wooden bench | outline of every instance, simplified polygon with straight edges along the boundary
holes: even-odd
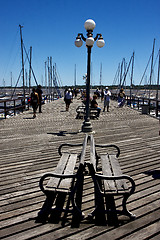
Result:
[[[77,114],[76,117],[76,119],[84,119],[85,115],[86,115],[85,106],[81,105],[83,106],[78,106],[76,110]],[[99,117],[97,117],[98,110],[95,108],[90,108],[90,117],[91,119],[95,119]]]
[[[126,203],[130,195],[134,193],[135,189],[135,184],[132,178],[127,175],[123,175],[118,161],[118,157],[120,153],[119,148],[115,145],[99,145],[94,143],[93,134],[90,137],[90,163],[88,163],[89,170],[92,177],[94,183],[95,193],[95,210],[88,216],[92,219],[95,215],[95,221],[97,225],[106,225],[105,212],[107,215],[108,225],[113,225],[118,226],[119,222],[117,214],[124,215],[128,216],[131,219],[135,219],[135,215],[134,215],[127,210]],[[116,150],[116,154],[112,152],[111,154],[106,153],[102,153],[98,155],[97,148],[112,148]],[[117,210],[115,202],[115,196],[122,196],[122,210]],[[99,173],[97,168],[99,165],[99,161],[101,164],[101,173]],[[104,202],[104,198],[105,200],[106,207],[105,209]]]
[[[42,176],[39,183],[41,191],[46,195],[46,199],[42,207],[37,216],[36,222],[43,222],[43,223],[47,221],[57,223],[59,222],[62,212],[64,212],[64,216],[62,218],[62,225],[64,225],[66,217],[68,212],[72,212],[72,226],[78,225],[80,221],[83,217],[83,213],[81,211],[81,207],[83,186],[83,182],[84,174],[83,176],[84,166],[84,162],[88,136],[87,134],[84,139],[83,144],[62,144],[59,148],[59,153],[61,157],[56,168],[53,173],[47,173]],[[62,148],[71,147],[77,147],[79,146],[83,146],[80,155],[76,153],[72,153],[64,152],[62,154]]]

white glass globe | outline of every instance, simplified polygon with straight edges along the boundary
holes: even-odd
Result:
[[[101,48],[105,45],[105,41],[102,39],[98,39],[96,43],[99,48]]]
[[[96,25],[96,24],[92,19],[88,19],[88,21],[87,19],[84,25],[85,29],[88,30],[92,30],[93,31]]]
[[[81,47],[83,45],[83,41],[80,39],[76,39],[75,42],[75,46],[77,47]]]
[[[91,46],[92,47],[94,43],[94,38],[92,37],[88,37],[86,40],[86,46]]]

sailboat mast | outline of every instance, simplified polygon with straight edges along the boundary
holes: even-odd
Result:
[[[22,34],[22,30],[23,26],[19,25],[20,29],[21,44],[21,48],[22,62],[22,70],[23,84],[23,95],[25,99],[25,82],[24,71],[24,66],[23,51],[23,43]],[[25,101],[24,99],[24,104],[25,102]]]
[[[46,95],[47,93],[47,61],[45,61],[45,83]]]
[[[100,69],[100,85],[102,91],[102,64],[101,62]]]
[[[133,75],[134,61],[134,53],[133,51],[132,60],[132,64],[131,77],[130,90],[130,105],[131,103],[132,94],[133,80]]]
[[[122,82],[122,76],[123,70],[123,66],[125,63],[125,58],[123,58],[121,65],[120,74],[119,87],[120,88],[121,88]]]
[[[12,87],[12,71],[11,73],[11,89]]]
[[[31,81],[31,66],[32,52],[32,45],[30,48],[30,55],[29,68],[30,66],[29,71],[29,95],[30,95]]]
[[[158,113],[159,101],[158,103],[159,97],[159,82],[160,68],[160,48],[158,53],[159,57],[158,70],[157,83],[157,87],[156,100],[156,117],[158,117]]]
[[[160,48],[159,50],[159,57],[158,70],[157,84],[157,92],[156,97],[158,101],[159,98],[159,93],[158,95],[159,91],[159,82],[160,68]]]
[[[52,57],[50,57],[50,81],[51,93],[52,95],[52,89],[53,91],[52,87],[52,83],[53,79],[52,74]]]
[[[27,69],[25,69],[25,76],[26,84],[25,82],[26,86],[27,88],[28,82],[28,78]]]
[[[149,100],[150,98],[150,93],[152,81],[153,65],[154,52],[155,42],[155,38],[153,44],[152,54],[151,67],[150,77],[150,81],[149,94]]]
[[[48,59],[48,94],[50,94],[50,65],[49,56]]]

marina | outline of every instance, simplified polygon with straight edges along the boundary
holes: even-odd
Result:
[[[126,104],[131,107],[137,110],[142,111],[142,105],[144,105],[148,106],[148,110],[147,114],[149,114],[155,117],[159,118],[160,104],[160,97],[157,101],[156,96],[157,92],[156,90],[152,90],[152,94],[149,100],[148,96],[149,96],[146,91],[142,90],[138,92],[140,94],[136,95],[137,90],[133,90],[132,97],[131,101],[130,102],[130,97],[129,90],[125,88],[126,100]],[[25,110],[29,110],[31,107],[28,101],[30,97],[27,93],[26,95],[25,100],[25,108],[23,103],[24,99],[22,95],[18,96],[18,93],[15,97],[11,98],[11,91],[9,88],[6,95],[0,98],[0,118],[1,120],[12,116],[24,111]],[[47,103],[51,101],[56,100],[58,99],[58,95],[56,91],[52,94],[47,94],[47,90],[43,89],[43,103]],[[112,99],[117,100],[117,90],[111,88],[110,86],[112,94]],[[97,89],[91,89],[90,91],[92,96],[96,90]],[[60,89],[61,95],[62,97],[64,94],[64,89]],[[157,95],[160,96],[160,94]]]

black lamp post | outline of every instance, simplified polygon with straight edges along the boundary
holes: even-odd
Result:
[[[79,33],[76,39],[75,43],[76,47],[81,47],[84,40],[86,43],[87,51],[88,51],[87,70],[86,89],[86,113],[85,120],[83,123],[82,128],[82,132],[92,132],[92,126],[90,120],[89,104],[90,100],[90,74],[91,56],[91,49],[93,46],[95,41],[97,40],[97,46],[100,48],[104,46],[105,44],[105,43],[101,34],[97,34],[95,38],[93,38],[93,31],[96,25],[94,21],[90,19],[89,19],[85,22],[84,26],[87,32],[87,38],[84,37],[82,33]]]

